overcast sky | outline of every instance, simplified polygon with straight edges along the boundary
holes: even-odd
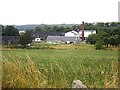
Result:
[[[83,22],[81,21],[90,22],[107,22],[118,21],[118,1],[120,1],[120,0],[0,0],[0,24],[6,25],[10,25],[16,24],[14,25],[32,24],[64,24],[62,23],[71,24],[80,24]]]

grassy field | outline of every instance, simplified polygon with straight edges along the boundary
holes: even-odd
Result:
[[[72,81],[78,79],[82,81],[87,87],[92,88],[117,88],[118,77],[118,52],[116,49],[110,50],[112,49],[104,50],[96,50],[95,51],[94,46],[88,45],[45,45],[37,44],[32,47],[35,49],[21,49],[7,48],[3,48],[2,52],[3,66],[3,81],[2,83],[3,87],[14,87],[19,88],[17,87],[24,88],[71,88]],[[39,49],[34,48],[34,46],[38,48]]]

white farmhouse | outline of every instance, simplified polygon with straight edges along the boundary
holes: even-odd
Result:
[[[65,37],[74,37],[75,38],[75,42],[78,43],[82,40],[80,40],[81,34],[79,32],[72,30],[74,31],[70,31],[66,33],[65,32]]]
[[[78,37],[82,38],[82,30],[78,31],[80,32],[74,31],[70,31],[66,33],[65,32],[65,36],[70,37]],[[84,30],[84,35],[85,41],[87,37],[92,34],[96,34],[96,31],[94,30]]]
[[[74,31],[70,31],[66,33],[65,32],[65,36],[72,37],[76,37],[78,34],[78,32],[77,32],[73,30]]]

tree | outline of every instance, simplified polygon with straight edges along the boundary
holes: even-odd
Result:
[[[35,26],[34,32],[41,32],[42,31],[41,27],[37,26],[36,28]]]
[[[19,38],[19,44],[24,48],[26,48],[28,45],[29,44],[32,42],[32,36],[31,31],[26,31],[24,35],[23,33]]]
[[[86,41],[87,43],[94,44],[94,46],[97,40],[97,34],[91,34],[93,35],[89,35]]]
[[[113,46],[117,46],[116,47],[120,44],[120,38],[119,40],[120,36],[120,27],[119,27],[112,29],[110,33],[111,36],[109,38],[109,44]]]
[[[110,25],[112,27],[117,27],[117,23],[115,22],[111,22]]]
[[[112,35],[110,38],[109,43],[110,45],[115,46],[117,47],[120,43],[120,38],[119,40],[120,36],[120,35]]]
[[[118,27],[112,30],[111,31],[111,35],[120,35],[120,27]]]
[[[2,35],[3,36],[19,36],[19,31],[15,28],[12,26],[6,26],[4,30],[3,28]]]
[[[108,48],[109,40],[109,35],[105,32],[102,31],[96,34],[89,35],[87,39],[87,42],[91,43],[89,44],[94,44],[97,51],[97,49],[100,49],[98,50],[103,49],[103,45],[107,46]]]
[[[102,22],[98,22],[96,26],[104,27],[104,23]]]
[[[107,26],[108,28],[110,23],[106,22],[105,24],[106,28]]]
[[[66,26],[64,30],[65,31],[67,32],[71,30],[71,28],[67,26]]]
[[[96,41],[101,41],[103,45],[107,46],[108,48],[109,40],[109,34],[104,31],[102,31],[98,33],[98,40]]]
[[[103,48],[103,43],[101,41],[97,41],[95,45],[95,49],[98,50],[104,49]]]
[[[0,25],[0,36],[2,36],[2,33],[4,29],[4,26],[2,25]]]
[[[115,45],[115,39],[113,35],[112,35],[109,40],[109,44],[113,46]]]
[[[104,44],[107,48],[108,47],[109,41],[109,37],[103,37],[103,46]]]
[[[120,36],[120,35],[116,35],[114,36],[115,42],[114,46],[115,44],[116,48],[120,43],[120,38],[119,40]]]

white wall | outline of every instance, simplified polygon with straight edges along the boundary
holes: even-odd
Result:
[[[42,40],[39,38],[35,38],[35,42],[40,42]]]
[[[92,34],[96,34],[96,31],[92,31],[92,33],[90,29],[90,31],[88,30],[84,30],[84,37],[87,37]],[[82,35],[82,31],[81,31],[78,33]]]
[[[71,32],[67,32],[66,34],[65,32],[65,36],[74,37],[76,35]]]
[[[21,31],[23,30],[19,31],[19,33],[25,33],[24,29],[23,31]]]
[[[78,36],[78,33],[76,31],[72,31],[65,33],[65,36],[78,37],[79,35],[82,36],[82,31],[81,29]],[[95,29],[94,31],[90,30],[84,30],[84,37],[87,37],[91,34],[96,34],[96,33]]]
[[[65,36],[74,37],[78,36],[78,32],[74,31],[70,31],[66,33],[65,32]]]

